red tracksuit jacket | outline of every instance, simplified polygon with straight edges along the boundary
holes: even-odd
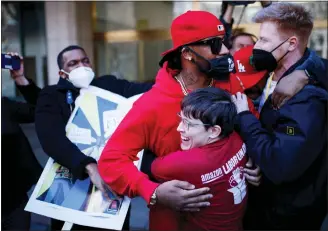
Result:
[[[152,165],[152,174],[161,182],[169,181],[174,179],[188,182],[195,185],[196,188],[209,187],[213,197],[210,201],[211,206],[203,209],[199,212],[187,213],[179,213],[162,206],[156,205],[157,208],[153,208],[159,217],[165,217],[165,224],[158,225],[156,221],[150,220],[150,225],[153,229],[158,231],[163,230],[229,230],[235,231],[242,230],[242,220],[246,206],[247,196],[247,187],[242,169],[246,164],[247,160],[246,155],[246,147],[237,133],[233,133],[229,137],[211,144],[185,151],[178,151],[156,159]]]
[[[118,193],[126,195],[130,197],[141,196],[149,203],[151,195],[159,184],[150,181],[146,175],[139,171],[133,163],[137,158],[137,153],[143,149],[149,149],[159,156],[164,156],[180,149],[180,135],[177,131],[179,120],[177,114],[180,110],[180,105],[184,96],[180,85],[166,69],[166,64],[161,68],[157,75],[155,84],[151,90],[145,93],[136,101],[131,109],[122,121],[112,136],[107,143],[98,162],[99,172],[106,183]],[[231,92],[232,87],[229,82],[220,82],[216,81],[214,86],[229,91],[233,94],[237,92]],[[249,99],[249,104],[251,112],[256,112],[251,101]],[[153,213],[151,209],[150,214],[150,220]]]

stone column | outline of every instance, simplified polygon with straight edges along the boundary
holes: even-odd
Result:
[[[49,85],[56,84],[59,77],[58,73],[57,56],[59,52],[67,46],[72,45],[79,45],[85,49],[92,63],[93,63],[94,59],[92,21],[92,2],[73,2],[75,1],[68,2],[46,1],[45,4],[46,31],[48,74],[48,79]]]

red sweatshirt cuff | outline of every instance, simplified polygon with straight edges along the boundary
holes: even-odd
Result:
[[[138,192],[140,196],[144,198],[148,206],[149,202],[150,204],[150,199],[152,195],[155,190],[159,185],[158,183],[155,183],[146,178],[144,178],[140,183],[139,181],[137,188],[138,186]]]

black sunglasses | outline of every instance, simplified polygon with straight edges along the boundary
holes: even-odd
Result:
[[[211,51],[214,55],[218,55],[220,53],[222,46],[222,44],[225,44],[225,42],[222,38],[218,37],[217,37],[206,40],[203,40],[187,44],[184,46],[189,45],[207,45],[211,47]]]

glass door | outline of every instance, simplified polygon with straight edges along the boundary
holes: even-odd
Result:
[[[95,52],[98,76],[106,74],[112,74],[118,77],[133,81],[150,81],[154,80],[159,68],[158,64],[161,58],[161,53],[171,48],[172,44],[170,34],[170,27],[173,19],[182,13],[195,7],[194,2],[166,2],[94,2],[94,30]],[[118,10],[124,8],[124,11]]]

